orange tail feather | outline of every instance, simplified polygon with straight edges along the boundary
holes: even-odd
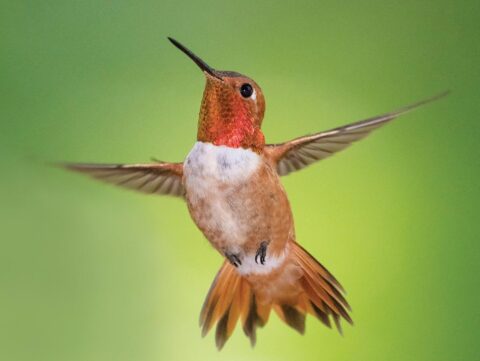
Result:
[[[319,319],[325,326],[331,327],[331,317],[341,333],[340,318],[344,318],[347,322],[353,323],[348,313],[350,307],[343,295],[343,289],[335,277],[304,249],[294,241],[290,245],[290,254],[285,263],[290,263],[267,275],[241,276],[232,265],[227,262],[223,264],[215,279],[205,300],[200,317],[200,322],[203,337],[216,323],[216,346],[221,349],[232,333],[239,319],[242,323],[244,332],[250,339],[252,346],[256,343],[256,329],[265,325],[268,320],[270,312],[272,308],[284,322],[299,332],[303,334],[305,327],[305,319],[306,313],[310,313]],[[263,286],[268,283],[272,289],[276,289],[275,285],[283,281],[287,277],[295,277],[287,289],[282,284],[282,292],[288,295],[269,292],[264,292]]]

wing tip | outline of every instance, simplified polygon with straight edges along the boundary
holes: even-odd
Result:
[[[79,164],[67,162],[47,161],[49,162],[45,162],[45,165],[55,168],[64,169],[75,171],[79,171],[78,166]]]
[[[113,169],[120,168],[123,166],[119,164],[106,164],[84,163],[61,162],[60,162],[49,162],[49,165],[53,166],[53,167],[65,169],[71,171],[80,172],[84,172],[93,171],[96,169],[106,169],[104,168]]]
[[[400,109],[399,112],[403,114],[403,111],[408,111],[418,107],[435,101],[445,97],[449,95],[452,91],[450,89],[446,89],[446,90],[429,97],[407,106]]]

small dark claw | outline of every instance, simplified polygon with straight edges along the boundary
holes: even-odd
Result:
[[[257,251],[255,257],[255,261],[258,265],[258,259],[260,259],[260,263],[263,265],[265,264],[268,242],[264,241],[265,242],[261,242],[260,246]]]
[[[234,266],[237,267],[242,264],[238,254],[226,253],[225,252],[225,256],[230,263]]]

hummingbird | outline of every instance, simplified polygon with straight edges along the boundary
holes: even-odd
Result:
[[[241,322],[244,332],[254,347],[256,340],[256,329],[266,324],[272,311],[289,326],[303,335],[306,315],[310,314],[328,327],[334,325],[341,332],[340,319],[352,324],[351,309],[345,297],[345,291],[339,282],[328,270],[297,242],[292,212],[287,195],[280,178],[326,158],[348,147],[399,116],[443,96],[446,92],[391,112],[278,144],[267,144],[261,127],[265,111],[265,98],[259,85],[252,79],[237,72],[216,70],[176,40],[169,37],[170,42],[192,60],[205,75],[206,82],[199,113],[197,141],[183,162],[164,162],[155,160],[150,163],[128,164],[88,164],[68,163],[63,165],[69,169],[84,173],[106,182],[152,194],[175,196],[185,201],[192,219],[214,248],[225,258],[211,286],[200,313],[200,325],[203,337],[216,325],[215,339],[218,349],[222,348],[235,329],[237,323]]]

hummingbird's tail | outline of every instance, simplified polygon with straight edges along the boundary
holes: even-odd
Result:
[[[247,280],[239,274],[231,264],[225,261],[222,266],[212,284],[203,305],[200,317],[200,325],[202,328],[202,336],[205,336],[216,323],[216,344],[218,349],[221,349],[232,334],[238,320],[240,317],[243,324],[243,329],[245,333],[251,340],[254,345],[256,338],[255,330],[258,325],[262,326],[266,323],[270,309],[268,307],[268,312],[260,317],[261,309],[257,306],[252,288]]]
[[[307,251],[297,243],[294,243],[293,252],[297,263],[301,268],[303,273],[299,280],[303,293],[303,303],[307,312],[317,317],[323,323],[330,328],[330,315],[333,320],[338,331],[342,334],[342,329],[340,323],[341,318],[345,319],[348,323],[353,324],[352,320],[348,313],[352,309],[343,295],[345,292],[343,288],[336,278],[318,261]]]
[[[224,262],[215,279],[204,302],[200,317],[200,323],[204,337],[216,323],[216,346],[221,349],[232,333],[239,319],[242,323],[244,332],[250,339],[252,346],[256,343],[256,327],[263,327],[267,322],[272,308],[286,324],[303,334],[305,327],[305,317],[308,312],[330,328],[332,318],[337,328],[341,333],[340,319],[344,318],[347,322],[352,323],[348,311],[350,307],[342,294],[343,288],[331,273],[303,248],[295,242],[290,242],[289,247],[289,255],[282,265],[268,274],[240,275],[235,268],[228,262]]]

